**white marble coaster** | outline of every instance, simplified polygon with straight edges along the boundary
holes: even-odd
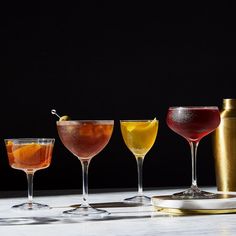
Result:
[[[192,213],[190,214],[199,213],[208,214],[231,213],[236,213],[236,195],[228,194],[217,194],[217,197],[213,199],[178,199],[174,198],[170,195],[157,196],[153,196],[151,200],[152,201],[152,205],[159,211],[163,211],[171,213],[184,214]]]

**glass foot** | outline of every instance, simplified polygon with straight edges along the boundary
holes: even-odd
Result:
[[[151,198],[144,195],[140,196],[137,195],[137,196],[132,197],[124,199],[124,202],[127,203],[131,204],[144,205],[151,205]]]
[[[190,187],[190,188],[182,192],[176,193],[172,195],[172,198],[175,199],[212,199],[217,198],[217,194],[205,191],[200,190],[199,188],[194,186],[195,187]]]
[[[51,208],[47,205],[42,204],[33,202],[34,203],[24,203],[17,205],[12,206],[12,209],[28,210],[39,210],[44,209],[46,210]]]
[[[62,212],[65,214],[69,214],[80,217],[93,218],[91,219],[102,218],[108,216],[110,213],[105,210],[97,209],[90,206],[80,206],[80,207],[70,210],[69,210]]]

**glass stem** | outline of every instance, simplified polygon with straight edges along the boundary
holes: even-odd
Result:
[[[136,156],[137,165],[138,175],[138,196],[143,196],[143,192],[142,173],[143,163],[144,157],[142,156]]]
[[[83,194],[82,198],[82,202],[81,207],[89,207],[88,198],[88,171],[90,160],[81,160],[82,170],[82,179],[83,183],[82,190],[83,191],[82,196]]]
[[[191,150],[192,166],[192,183],[191,188],[197,188],[197,149],[199,142],[190,142],[189,141]]]
[[[33,182],[34,172],[26,172],[28,185],[28,204],[31,205],[32,205],[33,201]]]

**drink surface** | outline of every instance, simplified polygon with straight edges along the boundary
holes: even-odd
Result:
[[[158,129],[158,122],[155,118],[154,120],[138,121],[121,121],[120,123],[121,127],[121,131],[124,141],[126,145],[129,149],[135,156],[144,157],[146,153],[150,150],[154,143],[157,135]]]
[[[101,151],[105,147],[109,140],[112,134],[113,128],[113,121],[62,121],[57,123],[57,127],[60,138],[65,147],[80,159],[83,160],[89,160]]]
[[[186,138],[187,140],[196,142],[214,130],[220,123],[220,115],[219,111],[217,107],[172,107],[174,108],[169,108],[166,120],[168,125],[173,131]]]
[[[51,161],[53,148],[53,144],[42,144],[34,143],[14,144],[13,142],[9,141],[8,141],[6,145],[8,158],[10,166],[13,168],[31,172],[37,170],[46,168],[50,165]]]

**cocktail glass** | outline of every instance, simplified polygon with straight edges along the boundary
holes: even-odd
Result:
[[[59,136],[64,146],[80,160],[82,166],[83,192],[82,199],[82,203],[80,207],[69,210],[63,212],[67,214],[72,214],[77,216],[86,217],[92,218],[103,217],[109,214],[107,211],[94,208],[89,205],[88,200],[88,170],[91,159],[104,149],[111,137],[113,129],[114,121],[112,120],[71,120],[67,121],[57,121],[57,128]]]
[[[197,151],[198,145],[201,139],[216,129],[220,123],[220,115],[218,107],[210,106],[191,106],[189,107],[170,107],[168,110],[166,121],[169,128],[186,139],[190,145],[191,150],[192,164],[192,184],[190,188],[182,192],[173,194],[172,198],[189,199],[214,198],[216,195],[213,193],[202,191],[197,185],[197,165],[196,167],[197,159]]]
[[[122,136],[125,143],[129,150],[133,153],[137,163],[138,177],[138,191],[137,195],[129,198],[124,199],[124,202],[137,204],[148,205],[151,203],[151,199],[143,194],[143,187],[142,178],[143,170],[142,172],[144,158],[148,152],[152,147],[155,141],[157,135],[158,129],[158,124],[159,124],[158,120],[154,119],[155,120],[120,120],[120,124]]]
[[[18,139],[5,139],[5,143],[7,151],[8,159],[9,163],[12,168],[24,171],[26,173],[28,184],[28,202],[13,206],[14,209],[32,210],[41,209],[49,209],[48,205],[37,203],[33,201],[33,181],[34,173],[39,170],[49,167],[51,162],[53,149],[55,140],[52,138],[20,138]]]

